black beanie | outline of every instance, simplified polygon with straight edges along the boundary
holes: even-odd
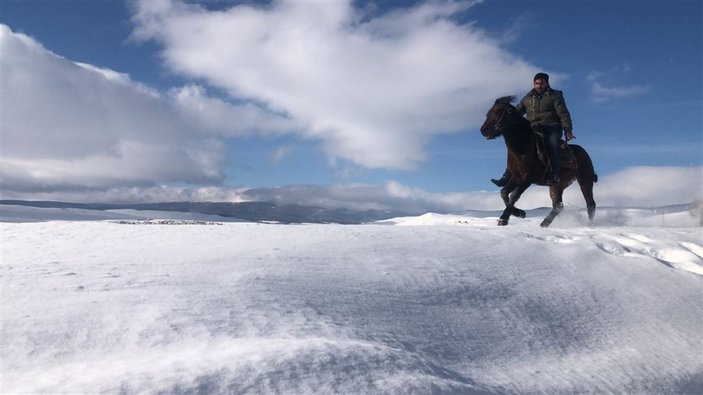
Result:
[[[545,73],[541,72],[535,75],[533,81],[535,81],[539,79],[542,79],[546,81],[547,82],[549,82],[549,75]]]

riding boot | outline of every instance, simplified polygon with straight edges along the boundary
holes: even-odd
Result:
[[[506,168],[505,172],[504,173],[500,179],[493,179],[493,177],[490,181],[494,183],[496,186],[503,187],[507,185],[509,180],[511,176],[510,170]]]

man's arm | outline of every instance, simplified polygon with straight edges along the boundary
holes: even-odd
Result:
[[[570,113],[566,105],[565,100],[561,92],[557,95],[556,95],[554,104],[556,112],[560,119],[561,125],[565,132],[569,141],[573,136],[573,131],[572,122],[571,118]],[[571,138],[568,137],[571,136]]]

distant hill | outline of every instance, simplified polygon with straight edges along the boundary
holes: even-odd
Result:
[[[377,221],[402,216],[418,214],[395,211],[370,210],[362,211],[343,209],[334,209],[290,204],[280,206],[266,202],[245,202],[237,203],[215,202],[173,202],[129,204],[80,203],[48,201],[0,200],[0,205],[10,205],[40,208],[74,209],[104,211],[113,210],[128,210],[194,213],[206,215],[213,215],[255,222],[306,223],[323,223],[356,224]]]

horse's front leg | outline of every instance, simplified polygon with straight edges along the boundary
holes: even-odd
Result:
[[[498,226],[504,226],[508,224],[508,221],[514,207],[510,203],[510,193],[516,189],[517,185],[512,178],[506,186],[501,189],[500,194],[503,201],[506,207],[500,217],[498,221]]]
[[[510,193],[514,191],[519,185],[512,180],[510,180],[507,186],[501,189],[501,197],[507,209],[509,205],[510,199]],[[526,214],[524,210],[519,209],[513,205],[511,209],[511,214],[520,218],[525,218]],[[507,220],[506,223],[507,225]]]
[[[525,182],[521,184],[515,184],[511,183],[501,190],[501,195],[506,205],[506,207],[498,221],[498,226],[503,226],[507,225],[511,214],[523,218],[525,217],[525,212],[515,207],[515,204],[524,192],[531,184],[531,182]]]

